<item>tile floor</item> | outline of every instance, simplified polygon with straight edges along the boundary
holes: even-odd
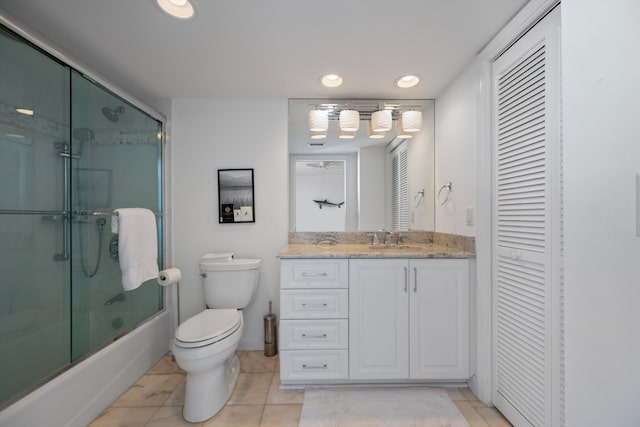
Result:
[[[201,423],[194,424],[184,421],[181,415],[185,388],[185,373],[171,359],[170,354],[164,357],[97,418],[89,427],[178,427],[182,426],[199,427],[298,427],[304,394],[304,390],[291,390],[283,391],[279,389],[279,367],[277,357],[269,358],[264,357],[262,351],[239,351],[241,370],[235,390],[224,408],[214,417]],[[494,408],[487,407],[474,396],[468,388],[450,388],[447,392],[466,419],[470,427],[503,427],[512,425]]]

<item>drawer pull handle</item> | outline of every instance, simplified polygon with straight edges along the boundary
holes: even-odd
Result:
[[[324,364],[320,366],[316,366],[303,364],[302,367],[304,369],[312,370],[313,369],[327,369],[327,364]]]
[[[319,273],[312,273],[306,272],[301,274],[304,277],[326,277],[329,275],[325,272]]]
[[[407,293],[408,287],[408,268],[406,267],[404,267],[405,280],[404,287],[404,292]]]
[[[302,307],[307,308],[325,308],[329,305],[326,303],[318,304],[314,304],[302,303]]]
[[[303,333],[302,336],[304,338],[327,338],[327,334],[315,335],[308,335]]]

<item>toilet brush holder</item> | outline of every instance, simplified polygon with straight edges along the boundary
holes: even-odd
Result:
[[[277,353],[276,321],[276,316],[272,312],[272,303],[273,302],[269,301],[269,313],[264,316],[264,356],[269,357],[275,356]]]

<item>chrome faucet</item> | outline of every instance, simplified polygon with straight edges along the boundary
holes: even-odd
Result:
[[[373,232],[373,233],[369,235],[372,236],[372,245],[379,245],[380,243],[378,236],[376,232]]]
[[[384,243],[385,245],[389,245],[392,244],[393,231],[386,231],[384,237]]]

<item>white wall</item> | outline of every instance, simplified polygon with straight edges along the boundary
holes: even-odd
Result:
[[[434,175],[434,140],[435,136],[434,131],[435,122],[434,115],[435,104],[427,102],[423,111],[424,125],[423,129],[407,141],[408,149],[409,221],[409,230],[434,230],[434,222],[435,214],[433,201]],[[425,190],[423,200],[415,207],[414,203],[418,192]]]
[[[635,175],[640,173],[640,35],[640,1],[576,1],[568,0],[562,2],[562,71],[565,238],[566,348],[566,426],[640,426],[640,332],[640,237],[635,236]]]
[[[268,301],[273,299],[275,312],[279,313],[279,262],[276,255],[287,244],[288,216],[287,100],[241,99],[175,99],[172,106],[173,182],[172,194],[173,200],[173,247],[174,265],[182,270],[183,276],[179,291],[181,322],[204,308],[198,265],[199,257],[208,252],[233,251],[239,257],[259,257],[263,260],[256,299],[244,310],[245,329],[240,346],[246,349],[260,349],[263,345],[263,315],[268,311]],[[217,170],[225,168],[254,168],[255,223],[241,224],[218,224]]]
[[[452,190],[446,203],[442,206],[447,190],[442,191],[439,203],[436,199],[435,208],[436,213],[435,226],[436,232],[475,236],[475,227],[466,225],[466,208],[473,208],[476,191],[476,139],[477,129],[476,84],[479,72],[475,65],[471,65],[436,99],[436,111],[435,180],[436,197],[441,187],[449,182],[452,182]]]

